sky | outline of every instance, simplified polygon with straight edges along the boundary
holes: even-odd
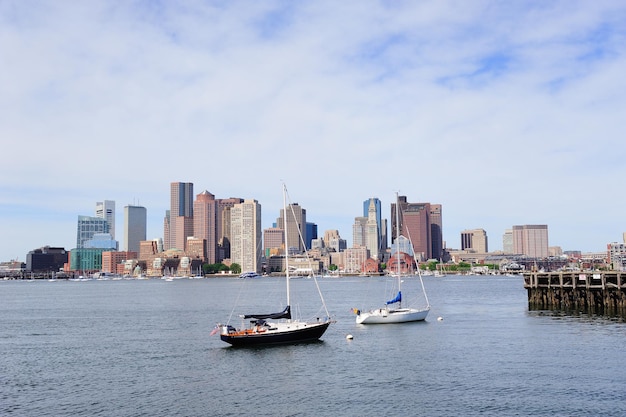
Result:
[[[586,252],[606,251],[606,243],[621,242],[626,228],[624,181],[626,177],[626,3],[618,1],[446,1],[148,1],[0,0],[0,261],[25,260],[27,252],[47,245],[74,249],[78,215],[94,216],[96,201],[116,201],[116,238],[123,250],[123,206],[142,205],[148,210],[148,239],[162,237],[171,182],[193,182],[196,195],[206,189],[218,198],[256,199],[262,206],[263,228],[271,227],[282,207],[282,182],[286,184],[291,200],[307,210],[307,220],[317,224],[319,234],[335,228],[351,246],[354,218],[362,215],[363,200],[379,197],[387,219],[397,191],[411,202],[442,204],[443,236],[448,248],[460,248],[461,231],[480,228],[487,232],[490,251],[502,250],[502,234],[514,225],[548,224],[549,245]]]

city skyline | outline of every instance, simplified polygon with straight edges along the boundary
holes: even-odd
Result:
[[[494,1],[356,2],[195,3],[184,6],[174,2],[119,3],[103,0],[87,6],[46,0],[37,3],[11,2],[0,5],[0,53],[3,57],[0,132],[5,149],[0,167],[0,260],[23,259],[28,251],[44,246],[73,247],[77,215],[92,215],[95,201],[115,200],[118,208],[136,204],[147,208],[148,238],[162,235],[169,182],[186,179],[222,198],[256,199],[263,207],[263,228],[270,226],[282,206],[281,181],[321,231],[336,228],[351,246],[353,219],[361,213],[363,200],[376,195],[387,207],[397,191],[414,202],[435,202],[445,208],[442,233],[449,247],[460,247],[461,231],[482,228],[488,233],[491,251],[501,248],[501,235],[514,225],[545,224],[550,227],[550,245],[585,252],[603,251],[609,242],[619,242],[626,225],[622,212],[626,199],[614,186],[626,173],[621,126],[626,104],[624,72],[626,65],[626,4],[615,2],[556,1],[511,3]],[[117,209],[116,240],[121,241],[122,212]]]
[[[548,257],[548,247],[558,247],[565,251],[576,251],[579,249],[566,249],[558,245],[550,243],[548,239],[548,225],[521,225],[517,224],[508,228],[495,240],[499,241],[502,247],[496,249],[488,248],[489,253],[500,252],[522,254],[539,257]],[[208,201],[215,205],[211,212],[219,212],[226,207],[239,206],[239,211],[248,204],[254,203],[256,213],[254,216],[259,223],[255,232],[259,234],[255,239],[245,238],[249,241],[253,241],[256,239],[262,240],[263,232],[278,227],[280,231],[282,226],[283,209],[281,209],[278,217],[269,225],[264,224],[262,218],[272,216],[266,214],[257,218],[261,213],[261,203],[254,199],[244,199],[234,198],[222,199],[218,198],[206,190],[205,190],[190,198],[188,192],[182,193],[183,197],[181,200],[188,201],[180,207],[186,206],[189,202],[192,207],[197,209],[202,205],[206,205]],[[434,204],[426,202],[415,203],[410,201],[406,196],[397,196],[401,208],[400,223],[401,236],[411,235],[411,229],[415,232],[427,225],[431,226],[434,224],[440,228],[442,219],[442,208],[440,204]],[[482,229],[464,229],[459,236],[459,246],[455,246],[446,245],[445,249],[451,251],[457,251],[465,249],[472,246],[471,242],[473,239],[468,235],[472,234],[475,238],[484,240],[484,242],[478,243],[477,247],[486,246],[488,237],[486,231]],[[87,239],[81,236],[81,223],[99,221],[108,226],[107,220],[101,217],[95,217],[78,215],[78,232],[76,245],[69,247],[65,247],[57,245],[43,245],[31,248],[28,252],[42,248],[46,246],[64,248],[67,252],[82,247],[78,242]],[[362,202],[363,207],[363,211],[369,210],[370,220],[377,217],[377,211],[385,211],[379,206],[383,205],[378,197],[371,197]],[[385,246],[380,246],[381,250],[390,248],[394,245],[390,242],[395,240],[395,231],[391,230],[395,227],[395,219],[390,220],[382,214],[380,219],[383,228],[388,225],[388,230],[382,231],[382,235],[389,235],[391,241]],[[194,186],[194,182],[172,182],[170,185],[171,204],[178,200],[180,195],[178,188],[179,184],[184,186],[182,187],[192,192]],[[318,226],[314,220],[306,221],[306,208],[301,206],[296,202],[291,202],[288,207],[290,212],[296,209],[296,216],[300,217],[298,224],[304,223]],[[431,220],[424,223],[420,222],[422,226],[415,225],[410,227],[402,224],[408,222],[404,217],[416,214],[421,218],[425,210],[430,212],[431,216]],[[431,238],[426,242],[414,242],[417,252],[421,254],[420,258],[423,260],[434,258],[438,258],[426,250],[421,250],[419,245],[426,244],[429,246],[433,244],[436,246],[437,237]],[[124,206],[124,216],[125,220],[122,231],[125,240],[127,235],[127,214],[128,208],[141,209],[141,218],[140,223],[144,223],[147,211],[145,207],[139,206]],[[203,220],[199,222],[200,218],[196,216],[189,219],[189,224],[196,225],[201,224],[204,230],[206,227],[215,229],[212,233],[214,239],[219,232],[216,225],[219,221],[209,226]],[[141,229],[140,234],[145,237],[144,240],[158,240],[165,241],[164,236],[169,232],[166,226],[163,231],[163,236],[148,236],[144,235],[145,229]],[[189,230],[189,237],[207,239],[206,232],[202,231],[197,234],[195,230]],[[199,214],[203,217],[206,216],[205,209],[195,211],[187,207],[187,214]],[[389,203],[389,217],[392,218],[395,211],[396,201]],[[507,250],[506,245],[507,235],[511,235],[512,232],[514,237],[512,242],[512,246]],[[354,243],[339,231],[339,236],[348,242],[347,248],[352,248]],[[539,244],[540,250],[534,246],[528,247],[526,242],[530,242],[534,243],[536,240]],[[93,227],[88,227],[89,232],[88,238],[92,238],[94,231]],[[108,231],[104,236],[111,235],[108,227],[95,232],[100,232]],[[106,200],[110,207],[115,207],[115,200]],[[324,235],[338,229],[332,228],[324,229]],[[119,240],[117,241],[119,250],[125,250],[126,242],[122,247]],[[224,215],[230,215],[225,213],[220,215],[216,214],[210,215],[216,219],[220,218]],[[209,263],[211,263],[211,256],[215,256],[215,247],[212,254],[209,249]],[[237,255],[233,257],[240,258],[246,255],[240,251]],[[365,239],[358,245],[365,246],[369,246]],[[297,241],[297,232],[289,239]],[[353,219],[357,222],[365,217],[358,216]],[[181,246],[175,245],[179,249],[185,250],[186,245]],[[352,224],[352,233],[355,233],[356,224]],[[260,254],[255,254],[252,258],[260,259]],[[430,210],[430,206],[438,208],[435,212]],[[604,248],[594,252],[604,252],[606,249],[606,244]],[[261,245],[257,246],[257,250],[266,245],[266,242]],[[296,228],[292,219],[290,228]],[[135,236],[135,243],[138,247],[139,241]],[[109,216],[114,218],[117,215],[113,212]],[[626,239],[626,233],[622,233],[622,239]],[[300,248],[294,252],[296,253],[300,252],[304,249]],[[96,206],[100,208],[101,202],[97,202]],[[366,235],[373,232],[367,231],[363,231]],[[515,246],[518,250],[509,251]],[[448,242],[445,236],[443,236],[443,241]],[[488,241],[494,241],[493,236]],[[525,235],[530,231],[531,235]],[[409,224],[414,221],[408,220]],[[615,241],[610,243],[621,243]],[[378,210],[373,208],[378,206]],[[169,214],[170,210],[165,211]],[[520,234],[523,230],[524,235]],[[235,239],[234,234],[231,238]],[[241,234],[240,230],[237,234]],[[242,216],[237,215],[238,218]]]

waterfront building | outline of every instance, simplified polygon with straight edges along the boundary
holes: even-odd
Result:
[[[124,275],[125,271],[125,264],[127,260],[137,259],[138,255],[137,252],[129,251],[103,251],[102,254],[102,265],[101,272]]]
[[[261,206],[257,200],[247,199],[242,203],[236,204],[230,209],[231,219],[231,262],[239,264],[244,272],[252,271],[257,272],[261,272],[261,254],[262,256],[261,243],[262,232],[261,225]]]
[[[464,230],[461,234],[461,250],[471,250],[475,252],[482,253],[488,253],[488,241],[486,231],[483,229],[472,229],[470,230]]]
[[[176,247],[183,249],[187,238],[193,235],[193,183],[173,182],[170,185],[170,210],[166,211],[166,215],[164,219],[164,250]],[[185,217],[188,219],[179,219],[179,217]]]
[[[344,252],[344,271],[347,273],[361,273],[366,261],[370,256],[369,250],[364,246],[357,247],[347,248]]]
[[[620,243],[615,242],[607,244],[608,262],[611,266],[613,270],[620,271],[626,271],[626,243]]]
[[[512,227],[513,237],[513,251],[517,254],[522,254],[534,258],[545,258],[549,256],[548,247],[548,225],[518,225]]]
[[[141,206],[128,205],[124,207],[124,244],[123,246],[125,251],[139,253],[140,249],[140,242],[146,240],[147,232],[147,212],[146,208]]]
[[[194,237],[190,237],[187,241],[186,248],[187,248],[185,252],[188,257],[193,260],[198,260],[204,263],[216,263],[208,261],[205,257],[208,252],[208,241],[205,239],[201,239]]]
[[[26,271],[37,272],[45,272],[58,271],[62,270],[64,264],[68,262],[68,254],[65,248],[45,246],[44,247],[30,251],[26,257]]]
[[[202,256],[210,264],[217,263],[217,233],[218,205],[214,195],[206,190],[196,196],[196,200],[194,201],[193,234],[194,238],[206,241],[206,253]]]
[[[263,236],[264,254],[267,259],[271,256],[284,255],[284,229],[274,227],[263,230]]]
[[[86,242],[92,239],[96,233],[109,233],[109,224],[107,220],[103,218],[79,215],[77,225],[77,233],[76,248],[85,248]]]
[[[82,275],[100,271],[102,268],[102,254],[108,249],[100,248],[75,248],[70,251],[69,256],[69,265],[71,271],[79,271]]]
[[[305,246],[303,242],[305,242],[307,238],[306,233],[306,210],[296,203],[291,203],[286,208],[287,212],[285,216],[284,208],[280,210],[280,217],[278,218],[276,223],[278,228],[285,229],[285,217],[287,220],[287,240],[286,244],[288,249],[288,254],[299,254],[305,252]]]
[[[104,219],[108,222],[109,226],[109,232],[114,240],[115,238],[115,201],[107,200],[102,201],[104,202],[97,202],[95,210],[95,217]]]

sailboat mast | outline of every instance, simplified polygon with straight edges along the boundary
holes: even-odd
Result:
[[[401,291],[401,286],[400,263],[399,239],[400,234],[399,231],[399,205],[398,192],[396,192],[396,208],[395,212],[396,220],[396,245],[397,267],[398,290]],[[400,308],[401,306],[401,300],[400,302]]]
[[[285,256],[286,278],[287,305],[290,306],[290,285],[289,264],[288,260],[289,256],[288,233],[287,227],[288,219],[286,199],[286,186],[283,182],[283,223],[285,246]]]

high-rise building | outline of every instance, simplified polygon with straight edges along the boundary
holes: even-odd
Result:
[[[264,230],[263,235],[264,252],[266,257],[284,254],[284,233],[283,229],[273,227]]]
[[[512,254],[514,253],[513,246],[513,233],[512,229],[507,229],[503,235],[503,252],[506,254]]]
[[[318,232],[317,225],[317,224],[309,222],[307,222],[305,227],[306,231],[305,235],[306,237],[305,242],[305,246],[307,250],[310,250],[312,241],[318,237],[317,230]]]
[[[437,259],[442,259],[443,257],[444,243],[443,238],[442,215],[442,204],[430,204],[431,209],[429,218],[431,227],[431,242],[432,258]]]
[[[183,250],[185,249],[185,243],[187,238],[193,235],[193,183],[173,182],[170,185],[170,210],[166,211],[166,215],[164,221],[164,249],[177,248]],[[180,219],[182,216],[187,219]]]
[[[443,246],[441,205],[428,203],[408,203],[406,196],[399,196],[397,204],[399,209],[397,219],[396,218],[396,203],[391,203],[391,227],[392,243],[396,238],[396,220],[399,224],[398,227],[401,235],[409,239],[412,243],[413,250],[419,261],[430,259],[439,254],[437,259],[442,258]],[[437,234],[433,239],[433,233]]]
[[[305,252],[306,230],[306,210],[296,203],[292,203],[287,206],[287,214],[284,209],[280,209],[280,216],[277,220],[277,227],[284,229],[285,227],[285,217],[287,220],[287,240],[286,245],[289,254],[299,254]]]
[[[232,198],[217,200],[217,219],[216,223],[217,227],[217,240],[218,244],[217,251],[217,262],[220,262],[225,259],[231,257],[231,246],[230,242],[231,238],[231,208],[236,204],[244,203],[244,200],[240,198]]]
[[[477,253],[488,253],[488,243],[486,231],[482,229],[474,229],[470,230],[464,230],[461,234],[461,250],[472,250]]]
[[[261,241],[262,234],[261,223],[261,205],[255,200],[247,199],[242,203],[236,204],[230,209],[231,219],[231,261],[240,265],[242,270],[246,272],[250,271],[261,272],[261,258],[262,254]]]
[[[548,246],[548,229],[547,225],[519,225],[512,228],[513,234],[513,250],[515,254],[521,254],[535,258],[544,258],[549,256]]]
[[[86,247],[88,241],[92,240],[95,234],[109,233],[109,224],[107,220],[103,218],[86,216],[78,216],[76,248],[80,249]]]
[[[369,217],[370,206],[373,202],[375,210],[375,219],[377,227],[379,246],[379,252],[387,248],[388,248],[387,225],[387,220],[382,218],[382,205],[381,201],[377,198],[371,198],[363,201],[363,217]]]
[[[353,248],[363,247],[367,247],[367,227],[366,229],[367,221],[367,217],[360,216],[355,218],[353,225],[352,235],[353,241]]]
[[[370,252],[370,257],[376,260],[379,259],[381,239],[380,218],[380,201],[377,199],[370,199],[368,208],[366,224],[365,225],[365,240],[366,246]]]
[[[128,252],[134,252],[138,254],[140,251],[140,242],[146,240],[147,232],[147,212],[146,208],[141,206],[128,205],[124,207],[124,250]]]
[[[107,200],[102,201],[104,202],[97,202],[95,210],[95,217],[99,218],[106,219],[109,225],[109,232],[114,240],[115,238],[115,201]]]
[[[206,252],[203,256],[209,264],[217,263],[217,231],[218,205],[214,195],[206,190],[196,196],[194,203],[193,211],[194,215],[193,220],[193,236],[197,239],[201,239],[206,240]]]

